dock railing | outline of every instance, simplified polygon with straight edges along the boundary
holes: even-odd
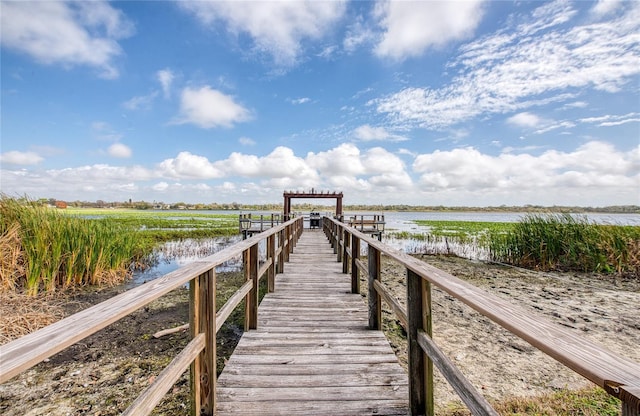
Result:
[[[191,415],[213,415],[215,410],[216,372],[216,334],[236,307],[244,300],[245,304],[245,330],[257,329],[258,293],[260,278],[266,275],[268,292],[273,292],[276,273],[282,273],[291,253],[303,230],[303,218],[297,218],[269,229],[264,232],[183,267],[175,271],[123,293],[0,347],[0,384],[25,371],[46,359],[148,304],[171,291],[188,283],[190,292],[190,331],[192,339],[187,345],[125,411],[123,415],[148,415],[188,367],[190,368],[191,390]],[[245,282],[216,313],[216,267],[239,255],[243,255]],[[259,254],[259,244],[266,240],[266,260],[260,263]]]
[[[431,286],[435,285],[559,362],[601,387],[611,395],[622,400],[622,416],[640,416],[640,364],[613,352],[598,344],[567,330],[513,304],[402,252],[392,248],[343,223],[324,216],[323,228],[333,247],[338,261],[343,263],[343,273],[351,273],[352,293],[360,293],[360,272],[367,276],[368,288],[369,328],[381,330],[381,305],[382,299],[388,304],[407,332],[408,344],[409,398],[411,415],[434,415],[433,380],[434,364],[474,415],[497,415],[497,413],[432,339]],[[406,311],[381,280],[381,254],[406,267],[407,298]],[[363,243],[367,245],[367,263],[361,259],[361,247]]]

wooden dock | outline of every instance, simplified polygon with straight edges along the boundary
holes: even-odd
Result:
[[[244,334],[217,382],[217,415],[255,414],[266,415],[408,415],[408,376],[399,364],[387,340],[381,332],[367,329],[368,321],[367,305],[361,295],[352,293],[350,276],[342,273],[342,263],[338,262],[326,237],[321,231],[305,230],[286,264],[284,273],[277,275],[274,292],[266,295],[259,307],[258,329]]]

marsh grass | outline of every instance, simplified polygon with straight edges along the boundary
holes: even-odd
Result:
[[[139,236],[131,228],[107,219],[101,220],[91,220],[63,215],[52,209],[40,206],[32,202],[22,202],[3,196],[0,200],[0,240],[1,266],[0,287],[4,290],[24,290],[27,294],[34,295],[40,291],[51,292],[59,288],[83,285],[112,284],[123,280],[129,271],[129,265],[148,250],[149,242]]]
[[[638,276],[640,269],[640,227],[630,226],[601,225],[590,222],[585,217],[578,217],[567,214],[549,214],[547,215],[527,215],[509,231],[505,233],[492,233],[489,240],[489,246],[493,260],[531,269],[615,273]]]
[[[163,242],[188,238],[211,238],[238,234],[238,215],[186,211],[176,212],[127,210],[123,209],[66,209],[62,214],[74,217],[110,220],[121,225],[130,227],[139,231],[146,237],[156,242]]]

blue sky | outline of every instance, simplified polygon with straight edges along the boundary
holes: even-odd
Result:
[[[1,106],[0,189],[4,194],[72,200],[279,203],[284,190],[318,189],[344,191],[345,203],[437,205],[605,205],[640,204],[640,1],[517,1],[442,1],[251,1],[1,2]]]

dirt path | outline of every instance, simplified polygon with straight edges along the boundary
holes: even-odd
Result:
[[[185,323],[188,316],[188,290],[178,289],[145,308],[121,320],[0,386],[0,414],[9,416],[26,415],[86,415],[103,416],[120,414],[187,343],[187,335],[183,332],[156,339],[151,336],[156,331]],[[620,281],[600,276],[560,273],[541,273],[473,262],[457,258],[427,256],[425,261],[497,295],[516,302],[523,307],[634,360],[640,361],[640,322],[638,306],[640,302],[640,283],[636,281]],[[585,380],[439,290],[433,292],[434,316],[434,339],[454,361],[475,386],[490,398],[533,395],[564,387],[575,388],[589,384]],[[188,404],[188,373],[185,373],[154,413],[158,415],[183,415]],[[65,314],[70,314],[114,295],[113,289],[97,293],[80,293],[69,297],[63,308]],[[383,264],[383,281],[393,289],[400,300],[405,296],[405,270],[385,260]],[[384,318],[390,338],[401,359],[406,357],[402,331],[390,314],[385,313]],[[218,350],[222,355],[230,353],[239,335],[237,326],[230,325],[222,329]],[[441,410],[458,398],[437,374],[436,402]],[[219,365],[225,361],[221,355]]]

